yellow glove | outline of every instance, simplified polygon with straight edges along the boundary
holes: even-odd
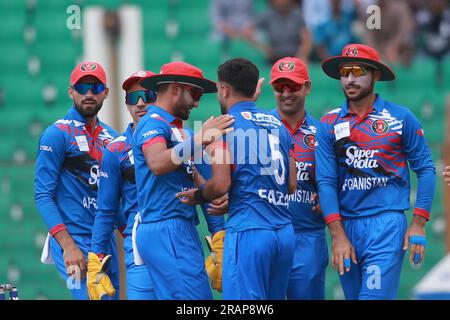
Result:
[[[225,232],[226,231],[222,230],[214,234],[212,238],[208,236],[206,238],[211,254],[212,255],[208,256],[205,262],[206,271],[211,282],[212,288],[222,293],[222,268],[223,252]]]
[[[110,296],[114,295],[116,291],[112,284],[110,279],[106,273],[111,259],[111,255],[107,255],[101,260],[95,253],[89,252],[88,257],[87,285],[88,292],[90,300],[101,300],[102,296],[106,294]]]

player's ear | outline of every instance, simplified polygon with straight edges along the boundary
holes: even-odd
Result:
[[[223,84],[223,88],[222,92],[223,98],[229,98],[231,96],[232,92],[232,88],[227,84]]]
[[[73,93],[74,89],[70,86],[68,88],[68,93],[69,97],[73,100],[74,99],[73,94],[74,96],[74,91]]]
[[[374,79],[375,81],[379,81],[379,80],[381,77],[381,71],[377,70],[375,70],[373,74],[374,74]]]
[[[311,81],[306,81],[304,82],[305,90],[305,95],[309,95],[311,91],[311,87],[312,85]]]
[[[107,86],[105,89],[105,94],[104,92],[105,96],[104,98],[106,99],[108,97],[109,93],[109,89]]]

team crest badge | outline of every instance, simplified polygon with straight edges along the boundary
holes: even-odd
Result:
[[[352,47],[348,47],[345,52],[344,55],[348,57],[354,57],[358,56],[358,49],[356,47],[350,46]]]
[[[250,112],[241,112],[241,115],[245,118],[243,119],[250,120],[252,119],[252,116]]]
[[[109,145],[110,141],[109,139],[105,139],[102,141],[103,147],[104,148],[105,148]]]
[[[382,135],[386,133],[388,131],[389,127],[388,123],[384,120],[380,119],[378,120],[374,120],[372,124],[372,131],[378,135]]]
[[[311,134],[306,134],[304,137],[304,141],[308,148],[313,149],[314,149],[315,145],[315,135]]]
[[[94,63],[90,64],[92,63],[88,63],[86,64],[82,64],[80,67],[81,70],[85,72],[92,71],[96,70],[97,66],[98,65]]]
[[[288,72],[292,71],[295,67],[295,62],[291,61],[287,61],[283,62],[280,62],[278,66],[279,71],[284,72]]]

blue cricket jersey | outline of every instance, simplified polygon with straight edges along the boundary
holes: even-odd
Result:
[[[322,215],[312,210],[317,201],[314,201],[314,195],[317,195],[317,189],[315,175],[315,158],[314,153],[316,132],[320,122],[312,117],[307,112],[302,123],[299,123],[297,127],[291,128],[289,124],[283,120],[275,108],[272,112],[286,127],[290,133],[294,146],[292,154],[295,158],[297,174],[297,189],[294,194],[289,195],[289,208],[292,214],[294,231],[298,233],[309,231],[322,230],[325,226],[325,222]]]
[[[429,218],[435,187],[435,167],[420,123],[408,109],[382,99],[378,94],[372,109],[361,118],[349,111],[347,102],[337,109],[330,111],[323,119],[317,134],[316,157],[316,172],[320,203],[327,223],[340,219],[340,215],[347,217],[361,217],[374,215],[385,212],[402,211],[410,209],[410,188],[409,167],[416,172],[418,179],[418,188],[414,214]]]
[[[160,176],[154,175],[147,164],[144,155],[144,150],[154,143],[160,142],[165,143],[168,149],[172,148],[176,145],[192,135],[192,131],[183,129],[182,123],[181,119],[176,118],[156,105],[147,106],[147,114],[140,121],[136,129],[133,140],[133,150],[135,162],[137,193],[139,207],[142,212],[142,222],[153,222],[177,217],[196,221],[198,224],[198,218],[195,206],[184,204],[175,196],[176,193],[194,188],[192,162],[189,165],[183,164],[174,171]],[[204,212],[209,228],[212,233],[223,229],[223,217],[213,217]]]
[[[229,215],[226,225],[227,230],[234,231],[240,231],[252,229],[277,229],[293,222],[288,206],[289,159],[293,144],[289,133],[280,120],[268,112],[258,109],[254,102],[239,102],[230,108],[228,113],[234,117],[233,132],[226,135],[226,146],[231,153],[232,165],[232,181],[229,193]]]
[[[99,175],[99,167],[104,149],[117,135],[115,131],[103,123],[98,121],[92,135],[87,131],[84,118],[73,105],[64,119],[58,120],[52,125],[46,129],[40,138],[35,167],[35,203],[44,219],[51,236],[66,228],[71,235],[90,235],[94,221],[96,206]]]
[[[122,233],[126,236],[132,235],[131,234],[135,216],[138,210],[137,203],[134,166],[134,162],[132,150],[133,124],[129,124],[124,133],[110,143],[104,152],[100,170],[99,187],[96,216],[92,235],[91,250],[96,253],[104,253],[107,245],[112,236],[114,227],[119,217],[123,214],[126,226],[119,226],[124,228]]]
[[[113,229],[117,219],[123,214],[126,222],[126,226],[123,232],[124,236],[131,236],[133,225],[136,214],[138,212],[136,183],[133,150],[132,151],[133,131],[133,124],[130,124],[124,133],[119,137],[112,141],[104,153],[101,167],[99,184],[98,207],[95,220],[92,241],[92,251],[96,253],[104,253],[109,240],[112,236]],[[224,229],[224,221],[223,217],[211,217],[205,213],[205,217],[208,224],[208,228],[211,233]]]

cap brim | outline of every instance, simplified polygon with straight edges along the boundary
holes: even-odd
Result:
[[[144,78],[142,77],[134,76],[136,77],[131,77],[125,80],[122,85],[122,89],[126,91],[127,91],[130,86],[134,83],[139,81],[140,80]]]
[[[217,91],[216,83],[207,79],[187,76],[181,75],[175,75],[159,74],[153,76],[147,77],[142,79],[141,84],[144,88],[156,91],[158,84],[163,83],[177,82],[189,84],[202,88],[204,93],[213,93]]]
[[[291,77],[287,75],[279,75],[279,76],[272,78],[269,82],[269,84],[273,84],[276,81],[280,79],[287,79],[299,84],[303,84],[307,81],[311,81],[308,79],[304,79],[297,77],[291,76]]]
[[[336,57],[332,57],[322,62],[322,68],[325,73],[330,77],[335,79],[340,80],[341,77],[339,71],[340,64],[352,62],[362,63],[370,65],[374,67],[381,72],[381,76],[379,81],[392,81],[396,77],[394,73],[389,67],[384,64],[370,59],[353,57],[346,57],[338,56]]]

